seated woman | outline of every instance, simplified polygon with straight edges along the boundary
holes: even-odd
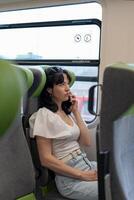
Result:
[[[55,178],[57,188],[61,194],[65,197],[72,199],[83,200],[98,200],[97,183],[97,177],[96,162],[88,160],[85,153],[81,149],[81,145],[90,145],[90,133],[78,110],[78,103],[75,96],[71,92],[69,86],[71,79],[67,71],[60,68],[55,67],[51,67],[46,69],[46,75],[47,79],[46,84],[40,96],[41,108],[35,113],[30,117],[31,137],[36,137],[37,143],[41,164],[55,172],[56,175]]]

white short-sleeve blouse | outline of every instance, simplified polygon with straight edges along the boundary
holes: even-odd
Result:
[[[73,122],[73,126],[71,126],[64,122],[61,117],[57,114],[44,107],[40,109],[30,117],[29,121],[30,127],[30,137],[41,136],[45,138],[49,138],[52,139],[52,145],[53,155],[54,155],[59,159],[63,158],[64,157],[73,151],[79,148],[80,148],[78,141],[78,140],[80,133],[79,127],[77,125],[73,118],[69,115]]]

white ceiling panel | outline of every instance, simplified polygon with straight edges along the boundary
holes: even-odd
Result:
[[[8,10],[12,10],[21,9],[30,8],[46,6],[63,5],[70,4],[74,3],[93,2],[93,0],[0,0],[0,11]],[[96,0],[96,2],[100,2],[103,0]]]

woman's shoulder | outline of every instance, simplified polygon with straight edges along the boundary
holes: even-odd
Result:
[[[41,107],[43,108],[38,108],[40,109],[36,112],[39,113],[46,113],[53,114],[53,112],[47,108],[45,107]]]
[[[38,114],[40,114],[47,115],[45,114],[53,115],[54,113],[52,111],[45,107],[41,107],[43,108],[39,108],[39,109],[36,113],[35,111],[36,115]]]
[[[36,119],[36,118],[40,118],[45,117],[47,119],[48,118],[52,119],[50,118],[55,114],[53,112],[45,107],[41,107],[43,108],[39,108],[38,111],[34,112],[29,119],[31,121],[32,119],[32,121]]]

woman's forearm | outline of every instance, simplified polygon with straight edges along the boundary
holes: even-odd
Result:
[[[73,168],[64,163],[62,160],[59,160],[52,155],[50,155],[42,159],[41,160],[41,164],[46,167],[59,174],[66,176],[72,177],[77,179],[81,179],[81,170]]]

